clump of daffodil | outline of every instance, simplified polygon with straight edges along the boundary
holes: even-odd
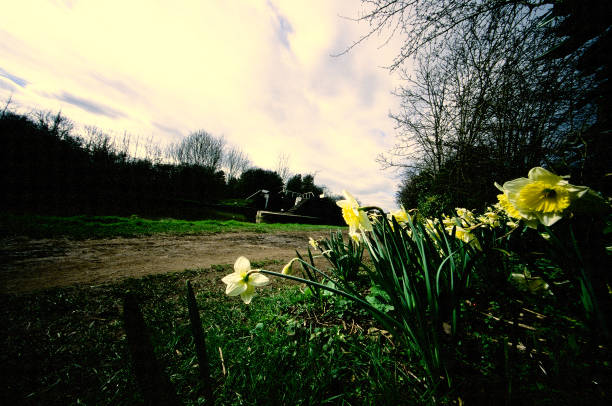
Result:
[[[476,219],[471,211],[465,209],[457,208],[456,211],[458,215],[457,217],[450,217],[445,215],[443,218],[443,224],[447,233],[452,235],[453,231],[456,238],[470,244],[476,248],[481,249],[478,239],[472,234],[472,230],[480,225],[476,221]]]
[[[535,167],[530,170],[527,178],[518,178],[504,183],[501,189],[504,193],[498,197],[500,205],[507,212],[509,216],[518,219],[522,219],[532,223],[536,220],[545,225],[550,226],[561,219],[574,200],[580,198],[588,191],[588,187],[571,185],[562,177],[540,167]]]
[[[355,240],[360,242],[360,235],[358,232],[372,231],[372,225],[366,213],[359,209],[359,205],[357,201],[350,193],[343,189],[344,200],[337,201],[337,205],[342,208],[342,215],[349,228],[349,236]]]
[[[269,278],[259,273],[260,269],[251,269],[250,262],[246,257],[242,256],[236,260],[234,267],[234,273],[226,276],[221,280],[227,285],[225,293],[230,296],[235,296],[240,295],[245,304],[249,304],[255,295],[255,287],[260,287],[269,283]]]
[[[477,224],[477,221],[474,215],[470,210],[463,208],[455,208],[458,217],[468,226],[472,226]]]
[[[501,225],[500,218],[499,214],[489,207],[487,207],[487,209],[484,214],[478,217],[478,220],[483,224],[491,228],[496,228],[500,226]]]

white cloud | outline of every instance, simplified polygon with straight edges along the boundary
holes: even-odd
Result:
[[[124,131],[146,137],[153,135],[161,145],[175,140],[193,130],[204,129],[242,147],[259,167],[273,168],[280,152],[289,152],[292,172],[317,173],[316,182],[326,184],[335,194],[344,189],[352,191],[362,202],[392,208],[397,181],[391,173],[381,172],[375,161],[376,155],[392,146],[394,130],[387,113],[397,107],[397,101],[390,93],[398,83],[381,66],[389,64],[397,50],[393,43],[380,49],[383,40],[371,40],[340,57],[332,57],[365,33],[368,27],[339,17],[359,15],[356,2],[273,0],[221,2],[211,1],[184,1],[171,4],[164,1],[22,1],[7,2],[0,17],[0,68],[0,97],[6,99],[12,94],[14,100],[23,106],[60,111],[77,122],[94,125],[120,133]],[[25,87],[16,84],[11,77],[27,81]]]

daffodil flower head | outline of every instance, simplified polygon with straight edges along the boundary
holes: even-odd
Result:
[[[432,235],[437,233],[437,231],[436,227],[439,222],[437,218],[433,220],[427,217],[423,223],[425,230],[428,234]],[[447,218],[446,216],[445,219]]]
[[[311,237],[309,237],[309,245],[313,247],[315,249],[319,249],[319,246],[318,242]]]
[[[407,223],[409,220],[409,216],[403,206],[400,206],[402,207],[398,210],[392,212],[388,215],[392,218],[395,218],[398,223],[400,224]]]
[[[512,205],[508,199],[508,196],[504,193],[505,194],[501,194],[497,195],[498,200],[498,204],[501,209],[505,211],[508,216],[515,219],[522,219],[521,213]]]
[[[261,274],[258,269],[251,270],[250,262],[246,257],[242,256],[236,260],[234,267],[234,273],[226,276],[221,280],[227,285],[225,293],[229,296],[235,296],[240,295],[245,304],[249,304],[255,295],[255,287],[260,287],[269,283],[269,278]]]
[[[349,231],[349,237],[355,241],[357,243],[361,243],[362,239],[362,237],[360,233],[355,231]]]
[[[478,240],[470,231],[465,229],[462,227],[456,227],[455,230],[455,237],[462,240],[464,242],[470,244],[476,248],[480,250],[481,250],[481,247]]]
[[[454,236],[459,239],[466,243],[468,243],[480,250],[481,248],[479,242],[475,236],[471,232],[471,228],[469,228],[469,224],[465,225],[467,221],[463,218],[455,217],[451,217],[444,215],[442,222],[447,233],[450,235],[452,235],[454,231]],[[459,208],[457,213],[460,213]],[[465,212],[461,213],[465,215]]]
[[[502,188],[504,192],[504,197],[498,199],[510,217],[521,218],[528,220],[536,219],[546,226],[550,226],[562,218],[565,210],[571,205],[572,201],[583,196],[588,191],[588,187],[571,185],[564,178],[542,168],[536,167],[530,170],[527,178],[520,178],[505,182]]]
[[[470,226],[474,225],[476,224],[476,220],[473,213],[469,210],[464,208],[456,208],[455,210],[459,218],[463,220]]]
[[[500,218],[499,214],[493,211],[489,208],[488,207],[489,210],[487,211],[482,215],[478,217],[478,219],[481,223],[486,225],[492,228],[495,228],[500,226]]]
[[[299,259],[296,258],[294,258],[286,264],[283,268],[281,272],[282,274],[286,275],[290,275],[292,271],[292,266],[295,261]]]
[[[349,228],[349,235],[355,239],[354,234],[358,231],[372,231],[372,226],[367,214],[363,211],[359,210],[359,205],[357,201],[350,193],[343,189],[344,200],[337,201],[337,205],[342,208],[342,215]]]
[[[370,213],[367,213],[368,218],[369,218],[372,223],[375,223],[379,221],[381,216],[379,213],[375,213],[374,212]]]

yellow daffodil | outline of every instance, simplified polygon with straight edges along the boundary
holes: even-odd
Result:
[[[423,223],[425,230],[429,235],[433,235],[437,234],[437,229],[436,227],[439,222],[437,218],[433,220],[427,217]]]
[[[481,223],[486,225],[492,228],[495,228],[500,226],[500,219],[499,214],[491,210],[484,212],[484,215],[479,216],[478,219]]]
[[[292,267],[293,263],[297,260],[297,258],[293,258],[292,260],[285,265],[282,269],[281,273],[285,275],[290,275],[292,271]]]
[[[463,219],[468,225],[475,225],[477,222],[474,215],[470,210],[463,208],[456,208],[455,210],[459,218]]]
[[[463,241],[472,245],[480,250],[481,248],[478,240],[471,232],[470,224],[467,224],[467,221],[462,216],[461,218],[457,217],[452,218],[445,215],[443,219],[443,224],[447,233],[450,235],[454,232],[455,237]],[[457,209],[457,212],[463,214],[465,217],[474,219],[472,213],[468,211],[469,215],[465,212],[460,209]],[[477,227],[478,225],[473,226]]]
[[[409,216],[407,212],[405,210],[403,206],[398,210],[394,211],[389,214],[389,220],[391,220],[391,218],[395,218],[398,223],[400,224],[407,223],[409,220]]]
[[[309,245],[313,247],[314,249],[318,249],[319,247],[319,246],[318,242],[311,237],[309,237]]]
[[[513,228],[513,229],[518,227],[519,225],[519,224],[513,221],[508,221],[506,224],[508,227]]]
[[[258,269],[251,270],[250,261],[245,257],[241,256],[236,261],[234,265],[234,273],[226,276],[221,280],[227,285],[225,293],[230,296],[235,296],[240,295],[245,304],[249,304],[255,295],[255,287],[263,286],[269,283],[269,278],[264,275],[260,274]]]
[[[362,240],[361,234],[359,232],[355,231],[349,231],[349,237],[355,241],[355,242],[360,243]]]
[[[499,209],[504,211],[509,217],[516,219],[523,219],[521,214],[510,202],[507,195],[502,186],[496,183],[495,185],[498,189],[504,193],[497,195],[498,202],[495,206]]]
[[[367,214],[369,219],[372,223],[375,223],[379,221],[381,216],[379,213],[372,212]]]
[[[542,168],[536,167],[530,170],[527,178],[520,178],[505,182],[501,188],[505,194],[498,196],[501,205],[510,217],[528,220],[537,220],[546,226],[550,226],[562,218],[565,210],[569,207],[573,200],[581,197],[588,191],[588,187],[571,185],[564,178]]]
[[[350,193],[343,189],[343,193],[345,200],[338,201],[337,204],[342,210],[342,215],[349,228],[349,236],[359,242],[359,236],[356,231],[372,231],[372,226],[367,214],[363,211],[359,210],[359,205],[355,198]]]

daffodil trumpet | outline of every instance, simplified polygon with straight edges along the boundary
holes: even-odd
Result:
[[[495,185],[503,194],[498,195],[499,204],[511,217],[525,220],[528,226],[536,228],[538,222],[546,226],[551,226],[563,217],[574,201],[580,198],[589,191],[589,187],[570,185],[564,176],[559,176],[541,167],[535,167],[530,170],[527,178],[519,178],[505,182],[503,186]]]
[[[343,195],[346,199],[337,201],[336,203],[342,210],[342,216],[349,228],[349,236],[358,242],[364,232],[372,231],[372,225],[369,218],[368,219],[367,211],[360,207],[355,197],[345,190],[343,190]],[[357,232],[361,232],[361,235]]]

